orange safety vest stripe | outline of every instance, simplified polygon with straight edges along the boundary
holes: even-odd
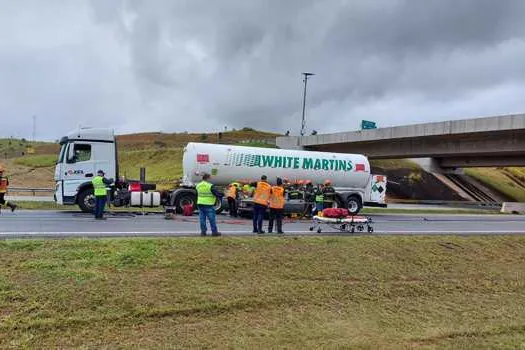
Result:
[[[271,190],[271,186],[267,183],[262,181],[257,183],[257,185],[254,196],[254,202],[261,205],[267,206],[268,204],[269,199]]]
[[[226,193],[226,197],[229,198],[236,198],[236,193],[237,189],[236,186],[232,185],[230,185]]]
[[[0,193],[5,193],[7,190],[7,178],[4,178],[0,179]]]
[[[270,205],[269,203],[270,208],[276,209],[280,209],[284,208],[285,201],[284,196],[284,188],[280,186],[274,186],[271,188]]]

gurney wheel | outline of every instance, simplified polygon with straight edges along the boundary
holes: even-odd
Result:
[[[355,233],[355,229],[353,226],[351,229],[351,233]]]
[[[373,233],[374,231],[373,227],[369,226],[368,229],[368,233]]]
[[[308,230],[313,231],[314,227],[313,228],[312,226],[308,228],[310,229]]]
[[[318,228],[317,231],[317,233],[321,233],[322,232],[321,228]]]
[[[357,227],[358,231],[358,232],[362,232],[364,229],[365,228],[361,225],[360,225]]]

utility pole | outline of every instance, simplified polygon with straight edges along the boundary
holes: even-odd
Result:
[[[303,78],[304,86],[303,96],[302,115],[302,119],[300,135],[304,137],[304,130],[306,125],[305,116],[306,95],[308,77],[311,76],[315,75],[314,73],[304,72],[303,71],[304,79]]]

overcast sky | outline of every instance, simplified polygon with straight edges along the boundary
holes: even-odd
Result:
[[[36,138],[54,140],[79,125],[115,128],[120,133],[147,131],[210,131],[248,126],[266,130],[299,132],[303,86],[301,72],[310,71],[318,74],[309,80],[307,102],[307,129],[322,132],[358,129],[361,119],[375,120],[381,126],[525,112],[525,1],[519,0],[205,0],[0,0],[0,136],[31,137],[32,116],[37,115]]]

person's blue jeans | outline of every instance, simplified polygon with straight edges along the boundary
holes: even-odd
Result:
[[[102,218],[107,198],[106,196],[96,196],[95,199],[95,208],[94,212],[95,218]]]
[[[324,207],[324,203],[322,202],[316,202],[315,205],[313,212],[313,215],[318,215],[316,214],[320,211],[323,211]]]
[[[253,231],[256,232],[262,232],[262,228],[264,217],[266,210],[266,206],[265,206],[258,204],[254,204],[253,207]]]
[[[198,205],[199,213],[200,226],[201,234],[206,234],[207,230],[206,218],[210,223],[210,225],[212,234],[217,233],[218,233],[218,231],[216,223],[216,215],[214,206],[202,205]]]

